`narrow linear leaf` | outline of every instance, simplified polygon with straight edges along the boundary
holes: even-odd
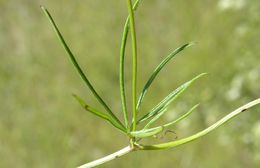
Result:
[[[164,109],[163,109],[154,117],[145,125],[144,129],[147,129],[155,122],[169,109],[166,108]]]
[[[144,121],[158,114],[158,112],[164,108],[165,108],[172,102],[177,98],[195,81],[205,75],[207,74],[205,73],[203,73],[195,77],[191,80],[185,83],[172,92],[166,97],[157,105],[149,112],[143,116],[143,117],[139,119],[137,123],[143,122]]]
[[[192,43],[189,43],[185,44],[175,50],[165,58],[163,60],[155,69],[143,88],[138,100],[137,105],[136,109],[137,107],[138,111],[143,101],[144,97],[148,90],[148,89],[151,85],[154,80],[159,73],[171,59],[175,57],[175,56],[186,48],[194,44]]]
[[[139,138],[144,138],[153,136],[157,134],[158,134],[164,130],[164,127],[162,126],[158,127],[149,129],[145,129],[138,131],[130,132],[130,134],[132,137]]]
[[[172,125],[177,123],[188,117],[188,116],[192,114],[192,112],[200,105],[198,104],[194,106],[186,113],[173,121],[164,125],[166,127],[172,126]]]
[[[125,70],[124,71],[125,63],[125,52],[126,48],[127,40],[129,29],[129,22],[130,16],[128,16],[125,22],[122,38],[121,42],[120,57],[120,72],[119,76],[120,80],[120,93],[121,97],[122,109],[124,116],[125,124],[127,128],[128,126],[128,112],[126,104],[125,84],[125,80],[124,82],[125,76],[124,78]],[[135,11],[138,7],[140,3],[140,0],[137,0],[134,5],[133,10]]]
[[[124,132],[125,132],[123,127],[116,122],[109,116],[108,115],[101,112],[97,110],[86,104],[84,100],[77,95],[75,94],[73,94],[73,96],[80,104],[85,110],[97,116],[110,122],[112,125],[121,130]]]
[[[85,103],[84,100],[77,95],[75,94],[73,94],[73,96],[80,104],[84,109],[93,114],[103,119],[108,120],[111,118],[107,115],[103,113],[98,111],[99,110],[96,110],[90,106]]]
[[[245,105],[240,107],[234,111],[230,113],[218,121],[214,124],[207,128],[189,137],[174,141],[153,145],[142,146],[142,150],[158,150],[170,148],[176,147],[182,145],[200,138],[204,136],[213,131],[227,122],[236,116],[259,104],[260,104],[260,98],[257,99]]]
[[[120,121],[114,114],[112,111],[105,102],[99,95],[94,88],[86,76],[83,72],[81,68],[77,62],[73,54],[66,43],[63,37],[56,24],[48,10],[42,6],[41,7],[45,14],[48,18],[54,29],[58,37],[64,48],[68,54],[71,61],[78,72],[80,76],[91,91],[93,94],[97,99],[104,107],[111,117],[120,125],[124,127],[122,123]]]

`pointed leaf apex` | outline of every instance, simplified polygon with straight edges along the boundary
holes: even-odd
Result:
[[[197,42],[189,42],[187,47],[192,47],[190,46],[196,45],[199,43]]]

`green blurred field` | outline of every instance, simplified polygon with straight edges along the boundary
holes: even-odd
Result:
[[[72,97],[71,93],[76,93],[82,96],[89,104],[100,107],[95,99],[84,85],[69,62],[66,54],[57,39],[48,21],[40,9],[39,5],[44,5],[49,9],[79,61],[98,91],[121,118],[118,75],[119,61],[119,51],[122,28],[127,15],[126,2],[122,0],[53,1],[49,0],[0,0],[0,107],[0,167],[25,168],[41,168],[74,167],[89,161],[103,156],[119,149],[127,144],[127,139],[108,124],[85,112]],[[161,60],[165,56],[173,50],[186,42],[194,41],[199,43],[184,51],[162,71],[146,97],[143,111],[148,110],[179,85],[203,71],[210,74],[198,82],[193,86],[171,106],[172,108],[162,123],[185,112],[190,107],[199,102],[201,106],[188,120],[172,128],[177,133],[179,138],[189,135],[206,127],[240,105],[260,96],[260,0],[218,0],[214,1],[204,0],[185,1],[181,0],[144,0],[136,14],[137,22],[139,61],[138,89],[140,90],[153,69]],[[190,144],[171,150],[151,152],[137,152],[101,166],[105,168],[149,168],[218,168],[222,167],[237,168],[255,168],[260,167],[260,108],[259,106],[240,116],[206,137]],[[127,88],[131,86],[131,69],[126,74]],[[130,51],[127,60],[127,68],[131,67]],[[171,140],[170,136],[162,140],[151,140],[157,142]]]

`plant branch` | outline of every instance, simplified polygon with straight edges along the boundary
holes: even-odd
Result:
[[[120,157],[133,151],[135,149],[129,146],[126,147],[114,153],[99,159],[88,163],[78,167],[79,168],[90,168],[95,167],[97,166],[105,163]]]
[[[176,147],[182,145],[200,138],[206,135],[233,118],[239,114],[240,114],[257,105],[260,104],[260,98],[256,99],[257,100],[252,101],[247,104],[240,107],[229,114],[211,126],[193,135],[183,139],[175,141],[160,144],[152,145],[143,145],[134,143],[133,147],[130,145],[114,153],[97,160],[90,162],[79,167],[77,168],[91,168],[102,164],[110,161],[127,154],[134,151],[139,150],[159,150]]]
[[[260,98],[250,102],[247,104],[240,107],[223,118],[211,126],[191,136],[175,141],[164,143],[154,145],[142,146],[142,150],[159,150],[164,149],[171,148],[182,145],[195,140],[202,137],[206,135],[225,123],[233,118],[239,114],[246,111],[256,105],[260,104]]]

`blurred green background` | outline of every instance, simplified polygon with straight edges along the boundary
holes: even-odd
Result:
[[[76,93],[82,96],[91,105],[101,107],[80,79],[68,60],[65,52],[58,41],[47,19],[38,6],[43,5],[49,9],[90,80],[102,96],[121,118],[118,74],[120,41],[123,24],[127,14],[126,2],[122,0],[78,0],[70,1],[62,0],[58,1],[44,0],[0,0],[0,51],[1,55],[0,70],[0,167],[26,168],[31,167],[44,168],[59,167],[68,168],[77,166],[115,151],[126,145],[128,141],[121,133],[106,123],[84,111],[72,97],[71,93]],[[155,66],[168,54],[174,49],[187,42],[194,41],[199,43],[184,51],[162,71],[148,93],[143,106],[143,111],[150,109],[172,90],[197,74],[208,71],[208,76],[197,82],[180,98],[172,104],[171,109],[164,118],[165,122],[187,111],[190,107],[199,102],[201,106],[189,119],[171,128],[177,133],[179,138],[192,134],[208,126],[240,105],[260,96],[260,0],[196,0],[192,1],[174,0],[144,0],[136,14],[137,25],[139,60],[138,88],[139,92]],[[156,168],[160,167],[193,168],[217,168],[221,167],[240,168],[255,168],[260,167],[260,106],[246,112],[208,136],[184,146],[164,151],[140,152],[134,153],[99,167],[110,168],[118,167],[129,168]],[[127,69],[126,76],[127,87],[130,88],[131,80],[131,69]],[[163,139],[147,141],[157,143],[174,139],[169,135]],[[127,68],[131,67],[130,51],[127,53]]]

